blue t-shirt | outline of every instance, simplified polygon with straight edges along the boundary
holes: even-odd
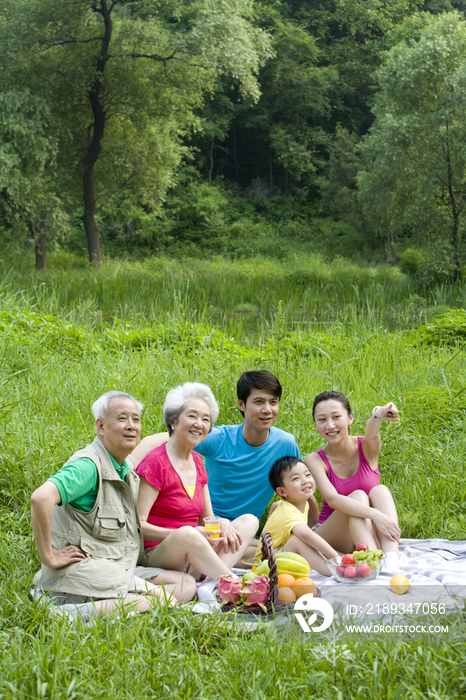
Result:
[[[294,436],[278,428],[272,427],[267,441],[259,447],[248,445],[243,438],[242,431],[243,425],[215,427],[205,440],[196,447],[196,451],[204,456],[209,480],[209,488],[214,514],[232,520],[246,513],[251,513],[260,519],[266,508],[274,492],[269,483],[268,476],[272,464],[279,458],[290,455],[302,458]]]

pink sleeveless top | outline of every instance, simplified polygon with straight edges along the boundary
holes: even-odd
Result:
[[[327,468],[327,475],[330,482],[335,488],[339,495],[347,496],[356,490],[361,490],[368,494],[373,487],[380,484],[380,477],[378,467],[374,470],[369,464],[366,459],[363,452],[361,442],[363,437],[358,437],[359,463],[358,472],[349,478],[340,478],[334,472],[330,464],[326,455],[322,449],[318,450],[317,453],[323,460]],[[334,511],[324,500],[318,523],[323,523]]]

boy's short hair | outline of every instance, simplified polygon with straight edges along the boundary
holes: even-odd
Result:
[[[296,456],[285,456],[275,461],[270,470],[269,475],[269,482],[275,492],[278,487],[283,487],[283,474],[291,470],[294,466],[302,461],[302,459]]]
[[[255,370],[245,372],[242,374],[237,383],[237,398],[246,404],[247,399],[253,389],[262,389],[270,392],[280,400],[282,393],[282,387],[277,377],[267,370]]]

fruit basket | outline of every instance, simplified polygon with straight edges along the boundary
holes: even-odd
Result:
[[[343,557],[339,557],[331,559],[326,559],[326,563],[329,569],[336,580],[343,583],[357,583],[370,581],[376,578],[379,574],[383,567],[385,555],[370,564],[364,562],[360,563],[346,564],[341,563]]]
[[[271,536],[269,532],[263,532],[261,536],[262,542],[262,554],[263,560],[267,559],[269,567],[269,599],[265,602],[263,606],[251,604],[247,605],[230,602],[223,602],[221,609],[224,612],[234,611],[240,614],[250,614],[262,616],[272,615],[275,613],[288,610],[294,608],[294,602],[290,603],[279,601],[278,584],[278,574],[277,563],[273,548]],[[316,589],[315,597],[320,597],[320,591]]]

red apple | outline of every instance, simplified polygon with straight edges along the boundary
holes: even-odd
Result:
[[[347,565],[348,564],[355,564],[355,557],[351,554],[346,554],[342,557],[341,562],[341,564]]]
[[[357,575],[358,575],[364,578],[369,576],[372,572],[372,568],[368,564],[364,562],[357,566]]]
[[[354,565],[350,565],[345,567],[345,571],[344,574],[346,578],[348,578],[352,579],[356,577],[357,573],[357,569]]]
[[[364,544],[365,543],[361,543],[357,545],[356,550],[357,551],[364,551],[369,549],[368,545]]]

